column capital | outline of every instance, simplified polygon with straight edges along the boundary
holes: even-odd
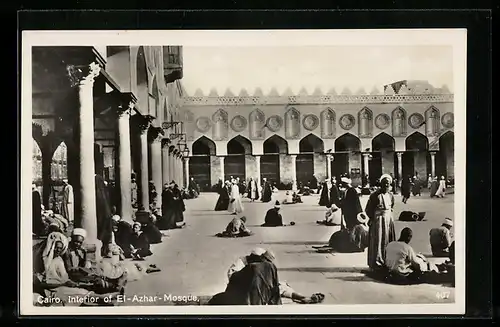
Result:
[[[431,156],[435,156],[436,155],[438,151],[431,151],[429,152]]]
[[[297,155],[295,154],[293,154],[289,156],[293,159],[296,159],[297,157]]]
[[[118,104],[117,109],[117,113],[120,118],[123,115],[130,114],[134,108],[137,102],[137,99],[134,94],[130,92],[125,92],[127,93],[119,93],[117,97],[117,102]]]
[[[99,75],[101,69],[100,65],[95,62],[93,62],[88,65],[67,65],[66,68],[67,73],[70,83],[71,87],[75,87],[80,85],[91,84],[93,83],[95,78]]]
[[[396,152],[396,154],[398,158],[402,157],[402,156],[404,152],[400,151]]]
[[[163,128],[151,126],[148,131],[149,132],[150,140],[153,142],[162,142],[162,140],[164,135]]]
[[[137,114],[133,116],[133,121],[134,119],[135,126],[140,134],[144,134],[147,133],[153,119],[153,117],[148,115],[143,115]]]

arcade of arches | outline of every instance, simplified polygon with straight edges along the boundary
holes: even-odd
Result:
[[[418,176],[422,181],[426,181],[429,174],[436,176],[444,176],[450,179],[454,178],[454,135],[451,130],[441,135],[438,141],[439,148],[429,146],[429,139],[421,133],[416,132],[405,138],[405,151],[396,151],[395,139],[387,133],[381,133],[371,139],[371,149],[361,149],[361,140],[355,135],[348,133],[336,138],[334,151],[326,151],[324,141],[315,135],[310,133],[299,141],[299,153],[293,154],[289,153],[288,142],[278,135],[273,135],[263,142],[263,151],[261,155],[253,155],[253,142],[240,135],[225,143],[227,150],[227,156],[216,156],[216,143],[204,135],[193,143],[189,164],[189,176],[195,179],[203,191],[211,191],[220,179],[227,180],[231,177],[247,180],[254,177],[260,184],[263,177],[272,182],[280,189],[296,189],[299,184],[321,182],[334,176],[338,178],[344,174],[349,174],[355,185],[362,185],[362,175],[368,175],[370,184],[375,184],[382,174],[391,174],[399,179],[403,176]]]

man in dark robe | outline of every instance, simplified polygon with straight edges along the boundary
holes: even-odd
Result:
[[[111,242],[112,230],[112,221],[111,217],[113,216],[111,208],[112,208],[108,192],[108,189],[103,177],[98,174],[95,175],[96,197],[96,211],[98,230],[98,239],[104,244],[108,244]]]
[[[266,203],[271,201],[272,199],[272,189],[270,184],[265,177],[264,179],[263,177],[263,188],[261,200]]]
[[[180,204],[184,203],[181,197],[180,190],[175,189],[176,182],[172,181],[164,192],[164,196],[162,204],[163,208],[162,212],[163,216],[163,223],[161,224],[162,228],[169,229],[173,229],[181,227],[177,223],[183,220],[182,217],[178,217],[181,208]]]
[[[199,196],[200,190],[198,185],[195,181],[193,177],[191,177],[189,182],[188,189],[189,193],[192,198],[196,198]]]
[[[338,189],[335,177],[333,177],[332,180],[331,187],[329,193],[330,204],[334,205],[340,208],[341,204],[341,199],[339,189]]]
[[[411,194],[412,185],[412,181],[410,176],[407,177],[402,179],[401,186],[401,192],[402,198],[403,196],[402,202],[406,204],[408,199],[410,198]]]
[[[177,227],[177,228],[181,228],[185,226],[184,217],[185,205],[184,200],[182,196],[181,191],[176,183],[174,183],[173,190],[172,189],[173,194],[174,208],[176,212],[175,215],[175,223]]]
[[[326,206],[331,203],[330,200],[329,196],[330,196],[327,182],[326,181],[321,184],[321,190],[319,204],[321,206]]]
[[[36,184],[33,184],[32,187],[32,233],[38,236],[42,234],[44,229],[44,226],[42,218],[41,207],[41,198],[40,194],[36,188]]]
[[[345,193],[344,197],[341,202],[341,206],[343,218],[344,218],[345,226],[349,231],[358,224],[358,214],[364,211],[363,210],[359,198],[359,196],[355,188],[351,185],[352,181],[351,179],[346,177],[342,177],[341,181],[345,189]]]
[[[430,196],[431,198],[435,197],[437,192],[439,188],[439,183],[437,177],[434,177],[430,185]]]
[[[273,227],[284,226],[281,214],[279,213],[280,209],[280,205],[279,201],[276,201],[275,204],[274,208],[269,209],[266,214],[264,224],[260,225],[263,227]]]
[[[165,184],[161,195],[162,199],[162,209],[161,207],[162,217],[156,221],[157,227],[161,230],[165,230],[170,229],[172,225],[171,218],[172,214],[173,198],[173,194],[169,184]]]
[[[220,179],[217,188],[219,196],[219,197],[214,210],[217,211],[223,211],[228,210],[229,202],[230,198],[229,195],[228,187],[227,189],[227,184],[223,183]]]
[[[393,194],[397,194],[397,181],[392,173],[390,175],[393,181],[391,185],[392,190]]]
[[[112,225],[115,243],[123,250],[123,253],[126,258],[131,258],[131,252],[130,245],[131,237],[133,232],[132,225],[124,220],[119,216],[113,216],[113,221]]]

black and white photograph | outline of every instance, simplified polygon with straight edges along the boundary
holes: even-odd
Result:
[[[23,31],[21,127],[21,216],[20,315],[65,315],[190,315],[253,314],[461,314],[465,312],[465,203],[466,29],[416,30],[130,31]]]

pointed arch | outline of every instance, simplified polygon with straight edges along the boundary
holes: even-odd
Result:
[[[449,179],[454,179],[455,162],[454,153],[455,155],[454,146],[454,131],[448,131],[439,136],[439,151],[436,155],[436,176],[444,176]]]
[[[392,122],[392,134],[395,138],[396,137],[406,136],[407,130],[407,113],[406,111],[403,107],[399,106],[393,110],[391,114]]]
[[[265,136],[265,127],[264,129],[266,118],[264,112],[257,108],[252,111],[249,115],[249,135],[251,139],[262,140]]]
[[[227,143],[227,153],[230,154],[240,154],[251,155],[253,150],[252,147],[252,142],[248,139],[242,135],[238,135],[234,137]]]
[[[384,132],[382,132],[372,139],[372,151],[383,151],[381,152],[394,151],[395,149],[395,139],[390,135]]]
[[[67,169],[67,157],[68,159],[67,150],[67,146],[65,142],[61,141],[61,142],[57,147],[54,152],[52,156],[51,165],[51,176],[52,180],[60,180],[68,178]]]
[[[405,143],[405,147],[407,151],[416,150],[427,151],[429,147],[429,142],[427,137],[421,133],[416,131],[407,137],[406,136]]]
[[[193,143],[191,148],[191,152],[193,156],[200,156],[198,155],[207,156],[215,156],[216,154],[216,145],[214,141],[213,141],[209,138],[205,136],[201,136],[194,142]]]
[[[359,137],[371,137],[373,133],[373,111],[368,108],[369,107],[363,107],[358,113],[358,133]]]
[[[327,108],[321,112],[320,116],[321,130],[321,134],[322,138],[330,139],[335,137],[336,133],[336,128],[335,124],[336,120],[336,114],[334,110],[329,107]]]
[[[437,136],[439,135],[440,123],[440,113],[438,109],[434,106],[430,106],[425,112],[425,120],[426,124],[425,129],[427,137],[428,136]]]
[[[37,141],[33,137],[32,142],[33,142],[32,161],[32,178],[33,182],[41,182],[43,176],[42,173],[42,165],[43,155],[40,147]]]
[[[324,142],[320,138],[315,135],[311,133],[299,140],[299,152],[302,153],[324,153]]]
[[[144,47],[140,46],[137,53],[136,64],[136,85],[138,104],[139,109],[141,113],[145,114],[149,113],[149,94],[148,90],[149,88],[147,67],[145,54]]]
[[[288,143],[285,139],[280,136],[276,134],[274,134],[268,138],[264,141],[263,148],[264,155],[265,154],[288,154]]]
[[[300,137],[300,111],[293,107],[291,107],[285,114],[285,136],[286,138],[295,139],[299,137]]]
[[[213,114],[212,119],[214,123],[212,130],[213,136],[212,134],[212,139],[215,141],[223,141],[227,140],[228,136],[228,114],[225,110],[221,109],[219,109]]]
[[[335,152],[360,151],[361,149],[361,140],[356,136],[350,133],[346,133],[341,136],[335,140]]]

